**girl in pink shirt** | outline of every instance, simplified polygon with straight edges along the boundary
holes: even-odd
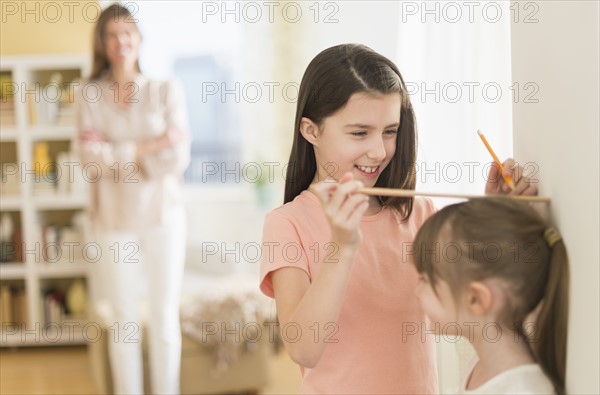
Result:
[[[420,276],[417,294],[424,310],[434,323],[433,331],[443,335],[461,335],[471,342],[478,354],[461,383],[461,394],[565,394],[566,349],[569,285],[569,269],[566,248],[559,233],[551,227],[531,208],[525,204],[504,198],[475,200],[446,207],[426,221],[419,231],[415,241],[415,264]],[[537,322],[530,321],[537,314]]]
[[[435,210],[429,199],[370,197],[355,191],[362,186],[415,189],[416,131],[414,114],[404,82],[396,66],[387,58],[362,45],[348,44],[326,49],[315,57],[304,74],[299,90],[293,145],[286,177],[285,204],[267,215],[264,227],[261,266],[261,289],[267,295],[275,298],[282,337],[291,358],[300,365],[302,372],[302,393],[313,394],[338,393],[359,394],[438,393],[434,340],[404,335],[427,320],[415,296],[419,275],[406,258],[412,253],[412,242],[420,226]],[[493,166],[487,192],[501,192],[507,188]],[[536,193],[525,179],[515,176],[517,183],[516,193]]]

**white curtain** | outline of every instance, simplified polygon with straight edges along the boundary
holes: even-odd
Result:
[[[419,148],[417,166],[417,190],[454,193],[483,193],[488,167],[492,159],[477,135],[477,130],[481,129],[501,160],[512,155],[512,100],[524,100],[523,95],[529,93],[524,90],[523,84],[511,86],[510,23],[514,13],[510,8],[510,2],[405,2],[400,3],[399,32],[397,63],[412,95],[411,99],[415,108],[419,133]],[[438,364],[442,394],[456,392],[465,365],[475,355],[468,342],[448,336],[441,336],[438,346]],[[439,208],[457,200],[444,198],[434,201]]]
[[[524,85],[511,87],[510,52],[510,19],[512,15],[509,2],[457,2],[438,1],[434,2],[402,2],[400,7],[398,56],[397,63],[412,92],[412,101],[416,111],[419,130],[418,188],[429,191],[483,193],[485,181],[484,166],[490,163],[491,158],[476,133],[477,129],[481,129],[498,155],[502,159],[512,155],[511,107],[513,98],[523,101]],[[438,207],[453,202],[445,199],[436,201]]]

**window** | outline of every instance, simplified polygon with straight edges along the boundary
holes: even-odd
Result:
[[[185,174],[185,183],[190,184],[206,183],[215,184],[234,179],[221,176],[222,172],[235,167],[235,163],[240,161],[242,146],[240,123],[241,105],[230,98],[222,99],[223,91],[235,85],[234,81],[238,81],[241,65],[243,30],[241,25],[233,20],[222,22],[216,18],[205,23],[201,22],[203,9],[201,2],[190,1],[176,2],[161,1],[151,2],[134,2],[128,1],[123,3],[133,11],[143,36],[140,61],[143,72],[151,78],[161,79],[176,78],[184,85],[189,119],[190,131],[192,135],[191,163]]]
[[[190,130],[192,135],[191,162],[185,174],[185,183],[219,183],[228,179],[221,173],[227,169],[234,168],[236,162],[240,161],[241,154],[239,120],[237,108],[221,98],[222,87],[232,85],[231,71],[220,66],[214,57],[207,55],[175,59],[174,74],[184,85],[189,116]]]

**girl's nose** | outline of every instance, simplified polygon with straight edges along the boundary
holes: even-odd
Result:
[[[386,152],[384,142],[382,137],[378,136],[374,137],[369,150],[367,153],[367,157],[374,160],[379,161],[383,161],[386,156]]]

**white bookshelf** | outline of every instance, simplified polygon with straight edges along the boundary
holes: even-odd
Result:
[[[60,320],[48,323],[45,317],[43,295],[47,289],[56,289],[66,292],[73,279],[83,279],[87,283],[88,264],[82,259],[64,259],[48,262],[43,253],[43,228],[50,225],[59,230],[70,225],[74,215],[85,210],[88,199],[84,189],[79,188],[76,194],[71,186],[59,193],[50,183],[39,196],[33,182],[35,175],[19,173],[18,193],[5,194],[6,186],[3,179],[0,194],[0,214],[8,213],[14,220],[14,227],[21,229],[23,262],[0,262],[0,287],[15,289],[24,289],[26,315],[23,323],[8,327],[4,321],[0,331],[0,347],[81,344],[86,341],[82,329],[85,325],[85,317],[64,317]],[[56,161],[58,152],[77,151],[77,133],[71,95],[63,99],[64,91],[51,109],[58,117],[43,115],[49,113],[43,102],[46,97],[43,93],[35,93],[34,87],[63,86],[77,79],[82,79],[89,74],[89,60],[87,55],[69,55],[1,57],[0,70],[4,87],[9,80],[16,84],[17,91],[12,100],[3,100],[0,142],[1,164],[16,163],[20,171],[24,169],[31,172],[34,167],[34,148],[37,143],[47,144],[51,161]],[[56,75],[62,76],[62,82],[56,83]],[[34,97],[42,104],[32,103]],[[85,236],[81,233],[80,238],[83,242]]]

